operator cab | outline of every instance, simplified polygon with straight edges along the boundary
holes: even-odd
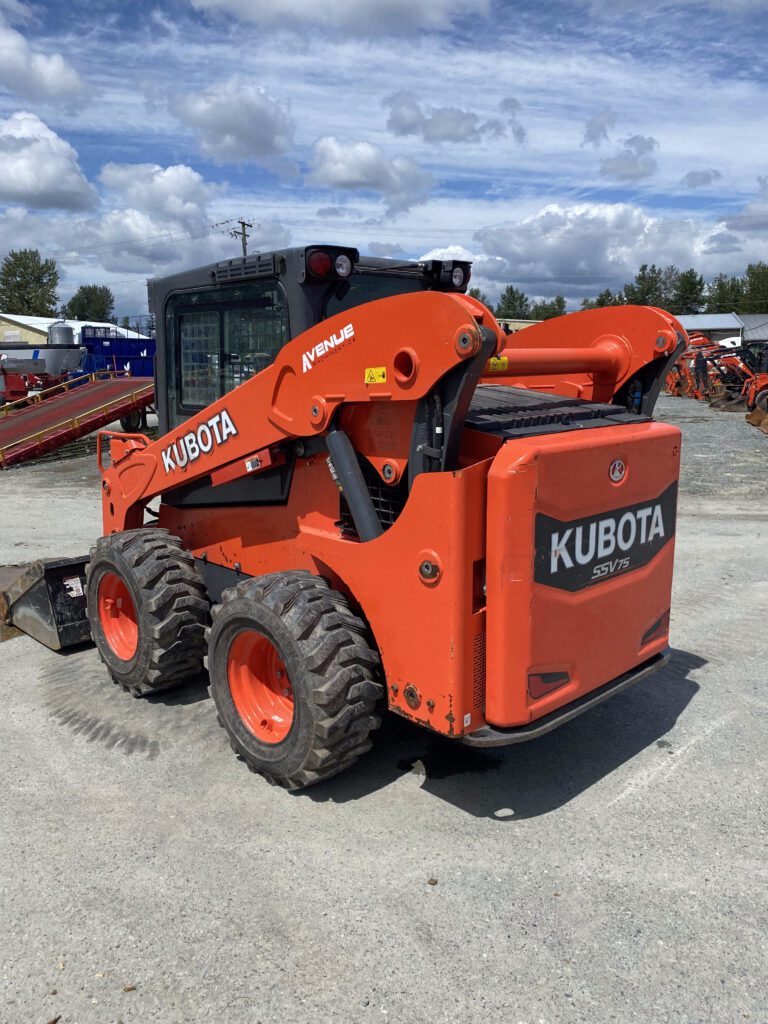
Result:
[[[425,290],[466,292],[471,268],[470,262],[433,260],[418,262],[360,256],[355,248],[319,245],[285,249],[222,262],[148,282],[149,304],[157,323],[156,392],[160,428],[163,433],[187,419],[271,364],[285,343],[323,320],[365,303],[395,295]]]

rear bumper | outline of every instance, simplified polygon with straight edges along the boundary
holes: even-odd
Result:
[[[472,747],[494,747],[523,742],[538,738],[578,716],[639,681],[667,664],[671,655],[668,648],[637,667],[578,699],[549,714],[526,725],[502,729],[487,725],[462,737],[462,742]]]

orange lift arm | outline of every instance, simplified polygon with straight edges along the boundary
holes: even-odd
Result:
[[[597,309],[555,318],[525,329],[506,339],[506,347],[488,364],[482,383],[504,383],[584,398],[599,402],[609,402],[648,365],[661,358],[666,360],[686,340],[686,334],[676,318],[662,310],[643,306],[622,306]]]
[[[465,295],[426,292],[396,296],[362,305],[324,321],[288,342],[268,367],[156,441],[138,435],[99,435],[99,463],[103,473],[104,534],[142,526],[146,504],[158,495],[209,475],[214,486],[275,466],[281,458],[280,443],[328,434],[341,425],[357,450],[382,472],[385,463],[397,479],[408,467],[412,429],[418,401],[430,394],[440,380],[465,363],[465,377],[460,378],[467,404],[490,357],[505,364],[505,371],[486,373],[484,382],[510,383],[573,394],[608,402],[650,364],[673,353],[684,335],[676,320],[662,311],[644,307],[625,307],[572,314],[524,331],[519,345],[500,350],[509,341],[482,304]],[[111,468],[102,467],[102,441],[110,436]]]

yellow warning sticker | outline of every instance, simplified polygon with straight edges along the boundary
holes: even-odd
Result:
[[[364,370],[364,380],[365,384],[373,384],[386,383],[387,377],[386,367],[369,367]]]
[[[507,356],[502,356],[500,357],[492,357],[488,363],[488,368],[489,372],[504,372],[508,370],[509,361]]]

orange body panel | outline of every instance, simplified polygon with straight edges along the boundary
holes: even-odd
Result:
[[[535,519],[537,513],[567,523],[655,499],[678,480],[680,433],[676,428],[654,422],[613,428],[522,439],[504,445],[490,470],[488,492],[487,659],[486,718],[492,725],[503,726],[524,725],[610,681],[667,647],[667,632],[643,647],[641,640],[670,608],[674,538],[670,536],[658,554],[647,565],[571,592],[534,581]],[[534,699],[529,692],[529,676],[567,673],[570,682]],[[627,475],[618,486],[611,482],[608,469],[614,459],[622,459]]]
[[[159,524],[177,534],[193,554],[232,569],[237,563],[243,574],[254,575],[304,568],[331,579],[336,587],[348,593],[362,606],[381,654],[387,681],[390,707],[435,730],[454,736],[482,724],[482,688],[475,686],[475,654],[484,631],[484,611],[475,586],[474,567],[485,556],[485,497],[488,460],[455,472],[421,475],[415,482],[406,507],[395,524],[380,537],[364,544],[340,538],[337,525],[339,498],[323,457],[298,463],[288,507],[179,510],[163,505]],[[424,582],[417,571],[425,557],[437,562],[442,572],[437,582]]]

